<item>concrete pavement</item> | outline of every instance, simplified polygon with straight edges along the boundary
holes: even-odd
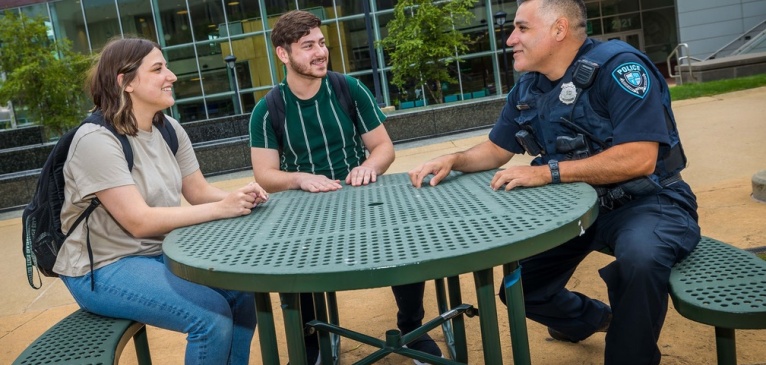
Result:
[[[766,246],[766,204],[750,199],[752,175],[766,168],[766,87],[673,103],[689,165],[683,175],[698,195],[700,218],[703,234],[723,240],[743,248]],[[21,244],[21,221],[19,211],[0,215],[0,277],[0,364],[8,364],[44,331],[77,308],[60,279],[43,278],[42,290],[32,290],[27,283]],[[713,362],[715,358],[713,329],[684,319],[670,308],[660,342],[664,364],[697,364]],[[464,134],[396,145],[397,158],[388,173],[405,172],[423,162],[440,155],[466,149],[486,139],[487,129]],[[542,326],[528,322],[533,361],[540,364],[602,363],[603,339],[578,345],[556,345],[555,350],[545,340],[547,334]],[[356,292],[352,295],[339,293],[341,319],[345,325],[377,327],[371,333],[382,338],[385,330],[393,327],[393,311],[369,309],[369,303],[357,310],[359,298],[369,298]],[[149,328],[149,340],[154,364],[179,364],[183,362],[185,340],[183,334]],[[766,342],[766,331],[738,331],[738,352],[740,364],[766,363],[766,352],[761,345]],[[609,262],[607,257],[590,255],[577,271],[571,285],[591,289],[595,294],[590,294],[605,300],[605,289],[594,271]],[[210,178],[218,186],[227,189],[238,188],[252,179],[249,171]],[[468,319],[470,363],[483,363],[478,341],[478,321]],[[351,363],[370,351],[366,346],[343,339],[343,362]],[[437,315],[432,286],[429,282],[426,291],[427,318]],[[473,293],[472,278],[468,276],[463,280],[463,298],[472,303]],[[136,364],[132,343],[123,353],[120,364]],[[365,291],[370,295],[390,299],[390,290],[384,288]],[[390,356],[379,363],[386,364],[405,364],[410,362],[398,356]],[[256,335],[251,363],[260,364],[260,352]],[[503,354],[510,363],[511,356],[508,336],[503,336]],[[287,362],[283,333],[279,333],[280,356]],[[517,156],[511,164],[528,164],[528,156]],[[440,333],[432,333],[443,348],[444,344]],[[280,313],[276,313],[278,333],[281,325]],[[507,333],[507,323],[500,333]],[[273,296],[274,303],[278,303],[278,297]]]

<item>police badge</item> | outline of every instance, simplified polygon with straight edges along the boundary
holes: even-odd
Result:
[[[572,104],[575,100],[577,96],[577,90],[575,86],[572,82],[568,82],[561,85],[561,92],[559,96],[559,100],[563,103],[567,105]]]

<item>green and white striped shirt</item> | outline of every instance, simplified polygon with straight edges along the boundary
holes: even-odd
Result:
[[[385,117],[368,88],[355,78],[344,75],[349,87],[349,91],[358,115],[356,125],[346,114],[334,92],[327,76],[323,79],[323,84],[315,96],[307,100],[301,100],[294,95],[287,86],[286,80],[279,84],[285,103],[286,124],[283,135],[280,170],[290,172],[305,172],[322,175],[332,179],[343,180],[353,168],[360,165],[366,158],[366,153],[361,136],[381,125]],[[275,133],[272,127],[265,98],[262,98],[251,113],[250,126],[250,147],[278,149]]]

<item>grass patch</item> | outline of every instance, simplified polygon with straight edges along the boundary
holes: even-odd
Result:
[[[687,99],[714,95],[736,91],[766,86],[766,73],[753,76],[731,79],[711,81],[702,83],[697,83],[678,85],[670,88],[671,100],[675,101]]]

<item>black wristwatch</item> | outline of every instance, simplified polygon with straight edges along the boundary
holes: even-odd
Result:
[[[556,184],[561,183],[559,167],[558,162],[557,160],[552,159],[548,161],[548,165],[550,169],[552,180],[551,184]]]

